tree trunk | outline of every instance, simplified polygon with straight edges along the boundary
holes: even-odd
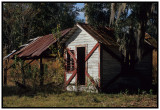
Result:
[[[85,18],[85,23],[88,24],[88,15],[86,13]],[[87,6],[87,3],[85,3],[85,6]]]
[[[137,38],[138,36],[137,43],[137,55],[140,62],[142,57],[143,52],[143,48],[145,35],[147,22],[148,17],[151,7],[152,4],[150,3],[151,4],[147,3],[143,3],[145,4],[141,4],[138,15],[139,22],[139,26],[137,32],[138,30],[138,34]]]
[[[141,23],[139,23],[138,31],[138,35],[137,38],[138,36],[137,45],[137,55],[140,62],[142,57],[143,52],[143,48],[145,35],[146,22],[145,21],[141,21]]]

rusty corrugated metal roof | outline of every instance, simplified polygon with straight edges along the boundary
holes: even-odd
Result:
[[[88,24],[83,23],[79,23],[77,24],[81,27],[94,38],[99,42],[100,42],[115,55],[119,57],[120,59],[121,55],[121,51],[120,53],[119,48],[120,45],[117,43],[115,38],[113,34],[114,34],[114,33],[113,29],[111,29],[107,27],[99,27],[95,29],[94,27]],[[146,42],[150,45],[155,48],[157,48],[157,41],[147,33],[145,33],[145,42]]]
[[[99,42],[102,43],[105,48],[109,49],[110,52],[119,59],[121,59],[121,52],[119,51],[119,47],[118,43],[117,43],[115,38],[113,34],[114,33],[112,29],[105,27],[99,27],[96,29],[92,26],[88,24],[83,23],[79,23],[77,24],[81,27],[94,38]]]
[[[109,49],[112,53],[120,58],[121,56],[121,52],[119,50],[119,46],[113,34],[114,33],[112,29],[105,27],[100,27],[96,29],[90,25],[83,23],[79,23],[77,24],[81,27],[94,38],[99,42],[103,44],[103,46],[104,46]],[[36,57],[41,55],[46,49],[57,41],[53,35],[51,34],[43,36],[42,37],[38,37],[26,46],[21,49],[13,54],[13,55],[11,56],[16,55],[19,57]],[[74,33],[77,28],[77,26],[72,27],[74,28],[69,28],[62,31],[61,32],[61,43],[63,43]],[[146,40],[150,39],[152,37],[147,38]],[[68,36],[64,37],[62,37],[66,35]]]
[[[24,47],[18,51],[14,54],[12,55],[17,55],[17,57],[36,57],[41,55],[46,49],[57,41],[55,37],[54,38],[52,34],[48,34],[50,35],[44,35],[46,36],[39,37],[28,45]],[[61,34],[60,38],[61,37],[62,37],[68,33],[71,29],[72,28],[67,28],[69,29],[66,29],[60,32]]]
[[[78,23],[78,25],[79,25],[93,37],[100,42],[101,42],[106,45],[118,45],[116,42],[116,40],[113,34],[113,30],[109,28],[105,27],[99,27],[95,29],[93,26],[83,23]]]

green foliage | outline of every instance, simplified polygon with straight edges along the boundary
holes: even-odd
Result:
[[[95,85],[93,84],[89,78],[87,78],[87,88],[86,86],[85,91],[92,93],[96,93],[101,91],[97,90],[96,86],[98,86],[98,83],[101,81],[98,79],[94,79],[95,83]],[[93,77],[90,76],[92,80],[93,80]]]
[[[85,20],[83,19],[77,19],[76,22],[79,23],[85,23]]]
[[[10,72],[11,76],[13,79],[13,81],[20,81],[20,80],[22,76],[20,69],[21,71],[21,67],[20,62],[22,61],[15,56],[15,59],[13,64],[12,65],[11,71]]]
[[[21,59],[20,59],[15,56],[15,59],[13,65],[11,69],[10,74],[13,80],[13,82],[15,81],[22,82],[25,86],[27,81],[27,85],[31,86],[31,87],[35,88],[36,84],[37,86],[39,82],[38,76],[39,72],[39,69],[37,65],[32,65],[32,66],[25,62]]]
[[[63,63],[59,60],[61,59],[56,59],[57,64],[57,68],[55,70],[56,73],[54,74],[56,74],[53,78],[53,82],[57,83],[59,85],[63,85],[64,83],[64,70]]]
[[[61,92],[63,90],[64,78],[64,71],[63,64],[58,58],[54,61],[45,62],[43,66],[44,66],[44,76],[43,74],[44,82],[44,86],[40,87],[39,85],[40,81],[39,73],[40,75],[40,69],[37,64],[34,64],[30,65],[25,62],[22,62],[25,64],[21,65],[21,59],[17,59],[16,57],[15,62],[13,68],[11,68],[11,70],[10,74],[13,80],[11,81],[17,81],[21,83],[22,81],[22,84],[25,79],[26,86],[31,86],[29,87],[33,89],[32,90],[36,92],[37,91],[41,90],[45,93],[46,90],[52,92]],[[24,67],[24,72],[23,74],[21,70],[22,66]]]
[[[149,91],[150,96],[151,95],[153,94],[153,90],[151,88]]]
[[[119,42],[121,50],[135,50],[132,52],[128,52],[131,54],[136,54],[131,57],[133,57],[136,55],[139,59],[140,61],[143,48],[145,32],[147,32],[154,36],[155,37],[157,37],[157,3],[86,3],[84,10],[87,17],[88,23],[96,27],[101,26],[107,26],[109,25],[109,21],[112,22],[111,25],[112,23],[111,27],[114,28],[115,34],[116,37]],[[128,38],[125,37],[127,36]],[[137,50],[137,55],[136,53]]]
[[[86,4],[83,10],[85,11],[85,15],[87,18],[88,23],[96,27],[100,26],[104,26],[109,25],[109,21],[110,13],[109,7],[110,3],[86,3]]]
[[[61,27],[62,30],[73,26],[75,23],[75,19],[78,14],[78,10],[75,6],[75,3],[40,3],[36,2],[38,3],[3,3],[3,36],[2,41],[3,39],[3,45],[6,50],[7,48],[7,53],[9,53],[14,49],[16,49],[21,45],[25,43],[30,39],[35,37],[50,34],[52,33],[52,29],[56,27],[59,24],[62,28]]]
[[[40,75],[41,73],[40,69],[38,64],[31,65],[26,62],[23,60],[15,56],[14,63],[12,68],[11,75],[15,82],[16,81],[21,82],[21,80],[24,85],[26,81],[28,83],[26,84],[30,86],[35,90],[39,88],[39,84],[42,78],[44,81],[44,86],[40,85],[40,89],[44,90],[48,89],[48,85],[50,85],[49,89],[50,88],[52,88],[52,87],[57,89],[56,92],[58,91],[62,91],[64,82],[64,70],[63,59],[60,54],[61,46],[61,44],[59,42],[59,38],[61,35],[60,31],[60,27],[59,24],[53,33],[55,34],[53,35],[57,40],[57,48],[54,47],[56,46],[51,46],[50,49],[54,49],[53,52],[57,54],[57,57],[54,62],[53,59],[49,62],[44,61],[42,67],[43,65],[43,75]]]
[[[73,26],[75,23],[75,19],[78,13],[74,3],[33,3],[32,6],[35,11],[38,12],[38,13],[34,19],[34,25],[36,28],[35,32],[35,36],[44,35],[46,35],[52,33],[52,29],[53,29],[59,25],[60,25],[62,30]]]
[[[7,53],[8,53],[14,49],[16,49],[25,42],[31,37],[33,37],[33,35],[34,31],[32,22],[34,17],[35,17],[36,13],[32,8],[30,3],[3,3],[3,40],[3,46],[7,49]]]

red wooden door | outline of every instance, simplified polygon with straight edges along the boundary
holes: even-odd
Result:
[[[79,76],[79,78],[83,77],[84,81],[82,80],[81,82],[82,86],[84,82],[85,84],[85,77],[88,77],[90,81],[91,81],[93,85],[95,85],[96,88],[99,89],[98,85],[96,84],[94,80],[89,74],[86,70],[85,67],[84,68],[84,69],[83,68],[79,68],[79,65],[77,65],[77,62],[79,62],[78,60],[82,60],[81,58],[77,60],[76,57],[75,58],[75,53],[71,50],[67,48],[66,50],[67,50],[65,54],[65,61],[66,59],[65,68],[65,86],[66,88],[75,76],[77,73],[77,72],[79,73],[83,73],[83,71],[79,70],[80,69],[82,69],[85,71],[84,77],[83,75]],[[99,46],[99,43],[97,43],[92,49],[86,57],[84,57],[84,61],[83,65],[84,67],[85,65],[86,60],[87,62],[88,60],[94,52]],[[66,76],[69,72],[70,73],[72,74],[68,80],[66,80]],[[69,57],[68,60],[71,59],[73,59],[73,63],[72,61],[67,61],[67,56],[66,56],[67,54],[70,55],[70,59]],[[71,64],[75,66],[71,69]],[[78,56],[77,54],[77,58],[78,58]],[[78,52],[76,53],[79,54]],[[82,48],[81,46],[80,48]],[[78,69],[78,71],[76,70]]]

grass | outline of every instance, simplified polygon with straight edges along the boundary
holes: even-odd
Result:
[[[79,92],[81,93],[70,92],[54,93],[39,92],[35,94],[34,94],[30,92],[25,93],[25,92],[21,94],[19,94],[19,90],[15,87],[3,87],[3,107],[157,107],[157,95],[149,94],[145,93],[141,94],[131,94],[125,93],[111,94],[93,93]]]

